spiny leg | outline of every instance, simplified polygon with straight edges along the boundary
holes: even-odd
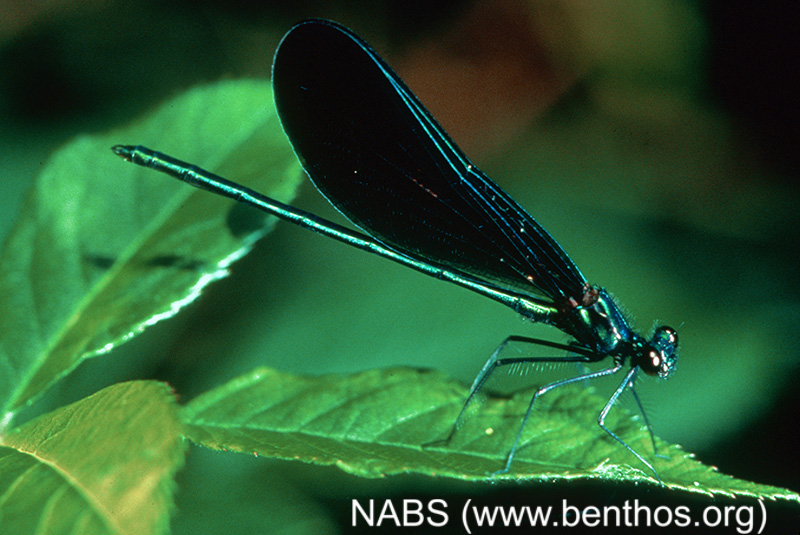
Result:
[[[532,397],[528,408],[524,416],[514,442],[509,452],[506,464],[504,468],[490,475],[494,476],[506,473],[510,470],[511,464],[518,447],[523,431],[531,413],[535,402],[539,396],[551,390],[574,383],[586,380],[590,380],[616,373],[621,369],[622,364],[616,364],[615,366],[605,369],[554,382],[539,388]]]
[[[631,382],[630,389],[645,423],[647,429],[651,440],[655,456],[665,460],[670,458],[666,455],[662,455],[658,453],[655,439],[651,424],[650,423],[646,413],[638,395],[634,387],[633,381]]]
[[[655,469],[650,462],[644,459],[642,455],[637,452],[632,448],[616,434],[606,427],[604,421],[611,408],[615,403],[625,388],[629,386],[635,378],[639,369],[638,367],[633,367],[628,371],[620,385],[613,394],[601,412],[598,418],[598,423],[600,427],[621,444],[631,453],[653,472],[657,480],[663,484]]]
[[[493,372],[498,368],[509,365],[526,363],[569,362],[591,362],[590,353],[579,355],[556,357],[532,357],[498,358],[508,344],[514,342],[534,344],[571,352],[582,351],[582,348],[523,336],[509,336],[497,347],[479,373],[471,386],[470,392],[447,437],[443,439],[423,444],[422,447],[429,447],[449,443],[459,428],[469,406]]]

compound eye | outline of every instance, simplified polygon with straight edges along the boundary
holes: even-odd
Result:
[[[651,347],[643,356],[641,367],[644,372],[649,375],[657,375],[661,372],[662,364],[662,357],[660,352]]]
[[[654,341],[672,347],[677,348],[678,344],[678,336],[676,331],[670,327],[666,326],[661,326],[656,332],[654,337]]]

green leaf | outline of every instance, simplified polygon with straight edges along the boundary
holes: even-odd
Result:
[[[299,377],[269,369],[257,369],[191,401],[181,412],[189,439],[213,449],[231,450],[338,467],[357,476],[372,477],[411,472],[469,480],[485,480],[502,467],[533,392],[521,392],[509,399],[487,398],[479,412],[466,421],[448,446],[420,447],[446,437],[466,397],[466,388],[436,372],[396,368],[370,371],[348,376]],[[523,437],[525,446],[517,452],[511,473],[497,476],[496,480],[528,480],[591,479],[658,483],[650,472],[597,426],[597,414],[605,402],[583,387],[565,387],[540,398],[541,405],[529,421]],[[666,487],[709,495],[746,496],[800,501],[800,496],[788,490],[737,480],[701,463],[679,447],[659,440],[659,452],[668,455],[670,460],[651,459]],[[606,423],[638,452],[653,452],[649,437],[638,420],[621,409],[615,409]]]
[[[192,301],[206,284],[227,274],[226,266],[242,255],[267,230],[262,215],[117,158],[109,149],[116,144],[144,144],[228,176],[284,201],[292,197],[300,177],[296,160],[273,111],[272,98],[267,81],[228,81],[187,91],[133,126],[107,134],[77,138],[55,153],[43,169],[15,227],[0,253],[0,294],[4,299],[0,317],[0,400],[6,426],[14,412],[28,403],[86,358],[106,352]]]
[[[166,533],[169,529],[169,514],[173,504],[174,474],[183,463],[185,445],[180,436],[180,428],[174,396],[165,384],[147,381],[123,383],[105,389],[85,399],[42,416],[22,426],[4,439],[0,453],[0,531],[4,535],[44,533],[121,534]]]

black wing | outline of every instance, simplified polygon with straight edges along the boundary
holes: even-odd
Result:
[[[350,220],[389,246],[409,256],[467,274],[478,279],[555,299],[566,296],[581,299],[585,278],[558,244],[525,210],[480,171],[465,156],[400,79],[365,42],[344,27],[328,21],[311,20],[296,25],[284,37],[275,54],[272,75],[275,104],[284,129],[300,161],[318,189]]]

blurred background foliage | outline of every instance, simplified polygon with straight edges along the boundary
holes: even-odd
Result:
[[[558,0],[534,2],[306,1],[301,2],[52,0],[35,3],[4,0],[0,9],[0,236],[12,226],[26,191],[50,153],[75,134],[117,127],[197,83],[229,78],[268,78],[272,54],[281,35],[294,23],[309,16],[335,19],[356,31],[383,55],[472,159],[534,215],[557,238],[591,282],[606,286],[625,306],[642,332],[658,320],[679,329],[682,355],[675,378],[665,383],[650,381],[640,387],[658,435],[698,453],[700,459],[740,478],[800,489],[797,434],[790,428],[798,417],[798,257],[799,143],[797,37],[800,5],[781,1],[762,8],[740,2],[569,2]],[[106,358],[88,360],[30,413],[72,402],[118,380],[153,377],[170,382],[184,400],[262,364],[295,373],[342,373],[389,365],[439,368],[468,383],[497,344],[510,333],[565,339],[552,329],[526,324],[497,304],[287,225],[281,225],[233,268],[231,277],[216,284],[178,317],[156,326]],[[363,481],[331,469],[212,453],[194,448],[179,481],[177,532],[266,532],[331,532],[349,525],[349,498],[492,493],[504,504],[523,493],[528,504],[541,489],[463,485],[408,476],[380,481]],[[308,183],[293,204],[333,219],[339,217]],[[588,484],[547,490],[548,495],[579,494],[591,504],[607,491]]]

